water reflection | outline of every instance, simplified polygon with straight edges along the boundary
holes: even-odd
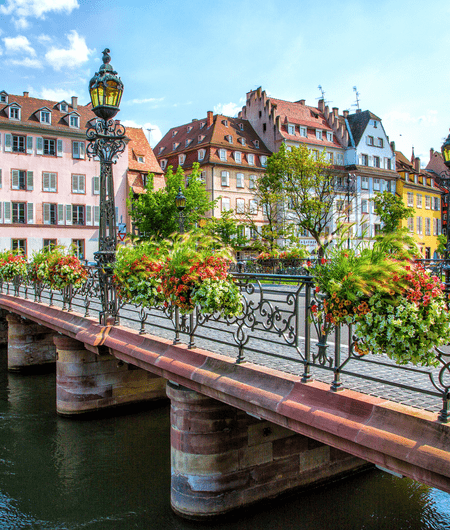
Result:
[[[92,421],[72,420],[57,417],[55,410],[55,374],[24,376],[6,373],[5,355],[0,353],[0,529],[101,530],[192,530],[200,527],[221,530],[299,530],[437,530],[450,529],[450,506],[449,495],[405,479],[401,480],[376,470],[319,489],[301,493],[245,510],[232,518],[201,524],[182,520],[172,513],[169,502],[170,469],[169,410],[167,405],[150,411]]]

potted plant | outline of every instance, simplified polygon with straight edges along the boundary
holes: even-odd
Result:
[[[6,250],[0,253],[0,278],[2,281],[9,282],[19,277],[25,277],[27,273],[27,263],[25,257],[21,254],[10,250]]]

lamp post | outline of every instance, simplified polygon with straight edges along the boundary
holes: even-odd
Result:
[[[178,218],[179,226],[179,231],[182,235],[184,233],[185,229],[184,225],[185,221],[185,217],[183,213],[184,210],[186,206],[186,198],[182,192],[181,188],[180,186],[177,194],[175,198],[175,203],[179,213],[179,220]]]
[[[113,275],[112,268],[114,262],[117,243],[115,210],[114,187],[112,165],[116,162],[117,158],[125,149],[125,128],[113,119],[119,110],[120,101],[123,91],[123,85],[110,63],[110,50],[106,48],[103,52],[103,63],[89,83],[89,89],[93,110],[98,119],[88,127],[86,134],[88,142],[87,153],[89,158],[97,157],[100,162],[100,209],[98,251],[94,253],[94,258],[97,264],[102,308],[100,315],[100,325],[109,325],[118,321],[118,312],[116,292],[112,279]]]
[[[351,241],[350,223],[350,219],[352,207],[352,203],[350,203],[350,197],[354,195],[356,191],[356,180],[357,178],[355,174],[347,173],[347,187],[346,185],[347,192],[347,221],[348,225],[347,230],[348,228],[347,237],[347,248],[350,249]]]

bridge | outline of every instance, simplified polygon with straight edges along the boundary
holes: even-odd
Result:
[[[73,417],[125,405],[131,406],[168,397],[171,401],[172,508],[187,518],[202,518],[220,514],[293,489],[309,487],[361,470],[371,464],[398,475],[405,476],[450,493],[450,428],[448,424],[449,364],[446,352],[437,352],[442,368],[434,370],[395,365],[382,355],[359,356],[352,350],[351,331],[340,330],[324,344],[308,315],[313,295],[311,278],[304,276],[281,277],[273,275],[236,274],[244,297],[244,314],[227,320],[195,313],[184,317],[171,307],[147,309],[124,304],[120,309],[120,324],[99,325],[100,303],[94,270],[86,286],[79,290],[52,291],[41,286],[17,282],[0,286],[0,327],[8,344],[8,369],[26,372],[56,363],[57,413]]]

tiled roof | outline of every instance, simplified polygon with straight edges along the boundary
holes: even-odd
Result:
[[[75,109],[67,102],[68,109],[63,112],[59,110],[59,102],[35,98],[23,95],[18,95],[8,94],[8,103],[0,102],[0,127],[7,124],[12,127],[31,126],[40,128],[43,131],[51,131],[55,132],[62,131],[80,132],[87,128],[87,123],[96,117],[92,111],[90,102],[87,106],[77,105]],[[9,107],[15,103],[21,107],[21,120],[11,120],[9,117]],[[76,112],[80,117],[80,129],[70,127],[67,121],[68,115],[72,112]],[[41,123],[38,111],[45,108],[51,109],[51,125]]]
[[[138,128],[128,127],[126,129],[126,135],[130,140],[128,147],[128,169],[145,173],[150,172],[160,176],[163,173],[143,130]],[[140,155],[144,158],[144,162],[142,163],[137,160]]]
[[[372,119],[381,121],[381,119],[368,110],[352,114],[347,117],[348,122],[351,129],[352,135],[356,145],[358,145],[367,126],[371,118]]]

